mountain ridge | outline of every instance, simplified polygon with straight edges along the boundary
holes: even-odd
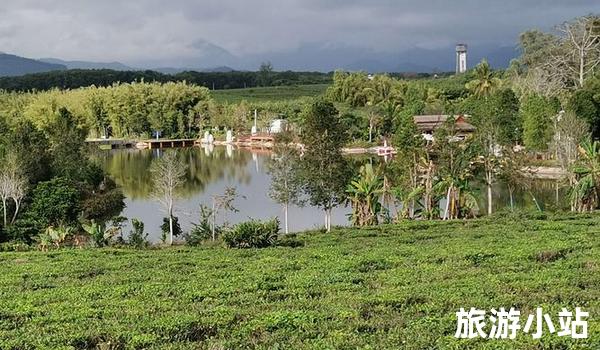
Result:
[[[0,53],[0,76],[17,76],[34,73],[39,73],[56,70],[65,70],[68,68],[64,65],[56,64],[44,62],[7,53]]]

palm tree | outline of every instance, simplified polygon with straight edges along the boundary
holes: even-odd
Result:
[[[474,70],[475,78],[466,84],[466,88],[477,96],[482,97],[486,97],[490,95],[500,87],[502,83],[501,79],[494,77],[494,74],[488,62],[484,59],[476,66]]]
[[[576,180],[571,192],[572,210],[581,212],[586,211],[591,211],[597,208],[598,204],[598,189],[600,185],[600,142],[596,141],[592,142],[586,140],[579,148],[580,158],[578,162],[573,166],[571,170],[575,176]]]
[[[352,224],[356,226],[368,226],[378,224],[378,216],[381,211],[381,204],[379,200],[383,190],[383,180],[379,173],[375,172],[371,164],[366,164],[360,168],[359,177],[352,181],[348,186],[346,191],[349,196],[349,202],[351,203],[353,210],[351,217]]]

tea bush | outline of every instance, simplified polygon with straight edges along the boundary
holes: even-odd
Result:
[[[600,349],[600,217],[590,215],[552,221],[529,218],[438,222],[411,222],[360,229],[336,228],[330,233],[309,232],[289,237],[305,244],[297,247],[277,246],[261,249],[229,249],[222,246],[196,248],[183,246],[152,250],[120,249],[113,247],[97,249],[57,249],[46,252],[0,252],[0,349],[411,349]],[[537,307],[543,307],[558,328],[557,314],[564,308],[582,307],[588,313],[588,338],[576,340],[551,334],[545,327],[543,338],[537,340],[520,331],[515,340],[487,339],[455,339],[456,313],[461,307],[487,309],[513,306],[521,311],[521,326]]]
[[[276,243],[279,230],[279,220],[276,218],[271,220],[262,222],[257,220],[252,220],[238,224],[231,229],[226,231],[223,235],[223,240],[229,248],[263,248],[271,246]]]

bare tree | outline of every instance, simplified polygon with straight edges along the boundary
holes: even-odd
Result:
[[[564,74],[553,67],[549,65],[545,66],[533,67],[524,72],[511,72],[510,78],[512,83],[513,90],[520,96],[525,95],[528,91],[532,91],[540,95],[548,98],[557,97],[567,86],[567,79],[565,79]]]
[[[9,177],[4,172],[0,174],[0,199],[2,200],[3,212],[3,226],[7,226],[7,209],[8,211],[7,204],[10,197],[11,187],[11,186]]]
[[[556,158],[559,162],[562,168],[566,170],[574,164],[578,157],[578,147],[584,140],[590,136],[589,131],[589,127],[585,121],[581,118],[576,116],[573,112],[561,112],[554,118],[554,137],[551,144],[551,149],[554,151]]]
[[[179,159],[178,159],[175,152],[166,152],[163,157],[154,162],[151,169],[154,183],[154,194],[163,205],[168,215],[170,232],[168,245],[172,245],[173,241],[173,219],[174,201],[176,197],[176,189],[183,184],[186,171],[186,165]]]
[[[1,171],[0,172],[0,199],[2,200],[3,210],[3,222],[5,227],[8,223],[8,203],[9,199],[13,200],[15,206],[12,218],[10,222],[12,224],[17,218],[20,208],[22,199],[25,197],[28,183],[27,179],[23,174],[20,163],[14,155],[9,155],[5,160]]]
[[[12,219],[11,220],[11,224],[14,223],[18,215],[21,205],[21,203],[26,194],[27,190],[27,180],[23,177],[16,177],[12,183],[11,189],[10,191],[10,195],[14,202],[15,206]]]
[[[558,30],[561,35],[560,46],[552,54],[552,59],[550,63],[554,66],[562,68],[565,72],[579,87],[583,86],[586,78],[592,75],[595,69],[600,63],[600,17],[591,15],[577,18],[558,27]]]
[[[484,173],[484,180],[487,190],[487,212],[489,216],[493,213],[493,185],[495,184],[500,165],[500,160],[502,156],[502,148],[499,141],[499,131],[498,126],[489,122],[485,122],[480,127],[477,134],[477,141],[479,144],[481,149],[479,159],[483,167]]]

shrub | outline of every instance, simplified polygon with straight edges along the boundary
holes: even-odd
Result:
[[[91,238],[93,240],[96,247],[101,247],[109,245],[111,240],[116,234],[117,230],[113,227],[107,229],[106,224],[101,222],[99,223],[95,222],[95,220],[91,220],[90,224],[82,224],[83,229]]]
[[[256,220],[252,220],[235,225],[233,228],[225,232],[222,238],[229,248],[262,248],[274,245],[276,243],[279,230],[279,220],[276,218],[271,220],[262,222]]]
[[[23,242],[19,241],[10,241],[8,242],[0,243],[0,252],[15,252],[28,251],[32,248],[29,245]]]
[[[137,249],[142,249],[148,247],[149,243],[147,239],[148,235],[147,233],[144,233],[144,224],[141,220],[133,219],[131,221],[133,229],[130,232],[128,240],[128,244],[133,247]]]
[[[70,180],[63,178],[55,178],[49,181],[39,183],[33,191],[33,198],[29,214],[45,227],[52,226],[57,226],[61,224],[76,224],[79,212],[80,198],[81,195],[79,191]]]
[[[161,240],[163,243],[166,242],[170,232],[170,227],[169,218],[164,216],[163,221],[163,222],[161,226]],[[178,217],[173,216],[173,236],[176,237],[180,236],[182,234],[182,230],[178,220]]]
[[[193,224],[193,228],[189,233],[184,236],[186,243],[191,246],[196,246],[200,245],[204,242],[210,240],[212,237],[212,229],[211,222],[212,210],[202,204],[200,207],[200,222],[197,224]],[[215,227],[215,236],[219,236],[221,231],[219,227]]]
[[[36,220],[29,215],[27,215],[23,218],[19,219],[12,225],[5,228],[4,231],[5,239],[10,241],[11,240],[15,240],[22,241],[28,244],[34,243],[34,238],[40,233],[43,228],[41,224]]]

